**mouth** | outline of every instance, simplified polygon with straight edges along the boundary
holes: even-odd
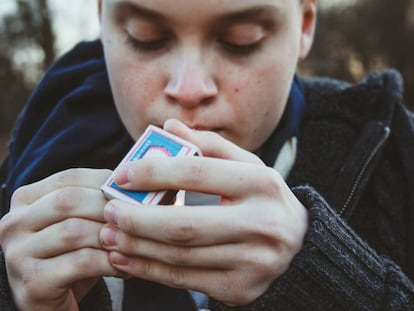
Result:
[[[206,131],[218,133],[223,131],[225,129],[222,127],[207,126],[201,125],[195,125],[193,126],[189,126],[189,128],[190,128],[197,131]]]

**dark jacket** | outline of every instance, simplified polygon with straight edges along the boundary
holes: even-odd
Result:
[[[306,97],[306,106],[299,136],[297,158],[287,182],[297,196],[310,211],[310,224],[303,248],[293,261],[288,271],[273,283],[266,293],[248,306],[231,308],[211,300],[211,310],[414,310],[414,146],[414,116],[402,106],[402,80],[396,71],[370,74],[361,84],[352,85],[330,79],[303,79]],[[94,143],[92,150],[65,150],[57,161],[50,160],[46,151],[42,156],[47,158],[47,174],[72,166],[114,167],[131,142],[117,118],[108,89],[102,91],[102,102],[89,95],[94,88],[92,75],[105,75],[101,52],[84,54],[82,60],[97,64],[96,72],[88,77],[79,77],[75,85],[59,85],[70,93],[82,86],[85,92],[74,98],[67,94],[68,102],[76,102],[75,107],[83,107],[70,112],[91,120],[103,110],[117,120],[99,141]],[[40,136],[36,125],[65,127],[71,124],[55,124],[51,116],[57,108],[53,99],[41,115],[27,112],[18,122],[10,152],[21,156],[14,158],[6,175],[8,193],[29,179],[13,175],[13,168],[36,161],[32,166],[45,168],[41,160],[37,161],[28,150],[31,144],[42,147],[49,140]],[[142,298],[138,310],[193,310],[194,306],[187,292],[140,280],[136,293]],[[111,310],[105,286],[102,281],[82,302],[83,310]],[[0,266],[0,310],[14,310],[8,287],[3,257]],[[115,153],[106,150],[115,142],[125,144]],[[56,84],[62,83],[71,72],[62,74]],[[175,299],[182,306],[173,308],[170,299]],[[82,132],[83,128],[67,133],[69,141],[73,133]],[[109,155],[101,161],[102,152]],[[80,53],[83,47],[79,47],[74,53]],[[57,149],[62,142],[55,142]]]

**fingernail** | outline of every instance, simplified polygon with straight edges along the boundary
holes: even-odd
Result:
[[[101,238],[103,245],[108,246],[115,246],[117,243],[118,236],[118,232],[115,228],[110,226],[107,226],[103,228],[101,232]]]
[[[118,167],[115,172],[114,177],[115,182],[120,186],[123,185],[127,184],[129,182],[129,178],[130,170],[126,165],[121,165],[123,166]]]
[[[112,252],[110,255],[110,260],[112,264],[122,266],[127,266],[129,263],[129,258],[121,254],[116,252]]]
[[[104,210],[104,214],[105,220],[109,223],[113,224],[117,224],[118,222],[118,209],[110,202],[108,202],[105,207]]]

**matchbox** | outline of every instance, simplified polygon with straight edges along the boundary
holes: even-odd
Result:
[[[181,138],[174,135],[155,126],[150,125],[141,136],[122,160],[119,165],[128,162],[150,157],[165,157],[188,156],[201,155],[200,149],[196,146]],[[176,191],[166,191],[168,190],[150,192],[146,191],[131,191],[120,188],[115,182],[112,174],[101,188],[105,195],[109,199],[120,199],[132,203],[150,204],[155,205],[170,202],[175,195]]]

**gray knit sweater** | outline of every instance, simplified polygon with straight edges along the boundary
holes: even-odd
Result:
[[[282,277],[275,281],[266,293],[251,305],[240,308],[230,308],[214,303],[214,309],[225,310],[414,310],[414,129],[413,115],[401,105],[402,83],[398,73],[390,71],[380,74],[371,74],[363,84],[351,85],[323,79],[310,80],[306,81],[307,109],[300,136],[298,158],[288,181],[304,205],[308,207],[311,215],[310,227],[303,248],[293,261],[289,269]],[[299,185],[311,185],[312,189]]]
[[[248,306],[232,308],[211,300],[211,310],[231,310],[235,311],[272,310],[414,310],[414,116],[402,106],[402,84],[399,74],[393,71],[371,74],[362,84],[352,85],[328,79],[305,79],[306,110],[299,138],[297,160],[287,181],[294,192],[310,212],[310,224],[303,248],[293,261],[288,271],[273,283],[265,294]],[[100,283],[82,303],[82,310],[111,310],[104,284]],[[6,273],[2,256],[0,256],[0,310],[14,310],[7,283]]]

